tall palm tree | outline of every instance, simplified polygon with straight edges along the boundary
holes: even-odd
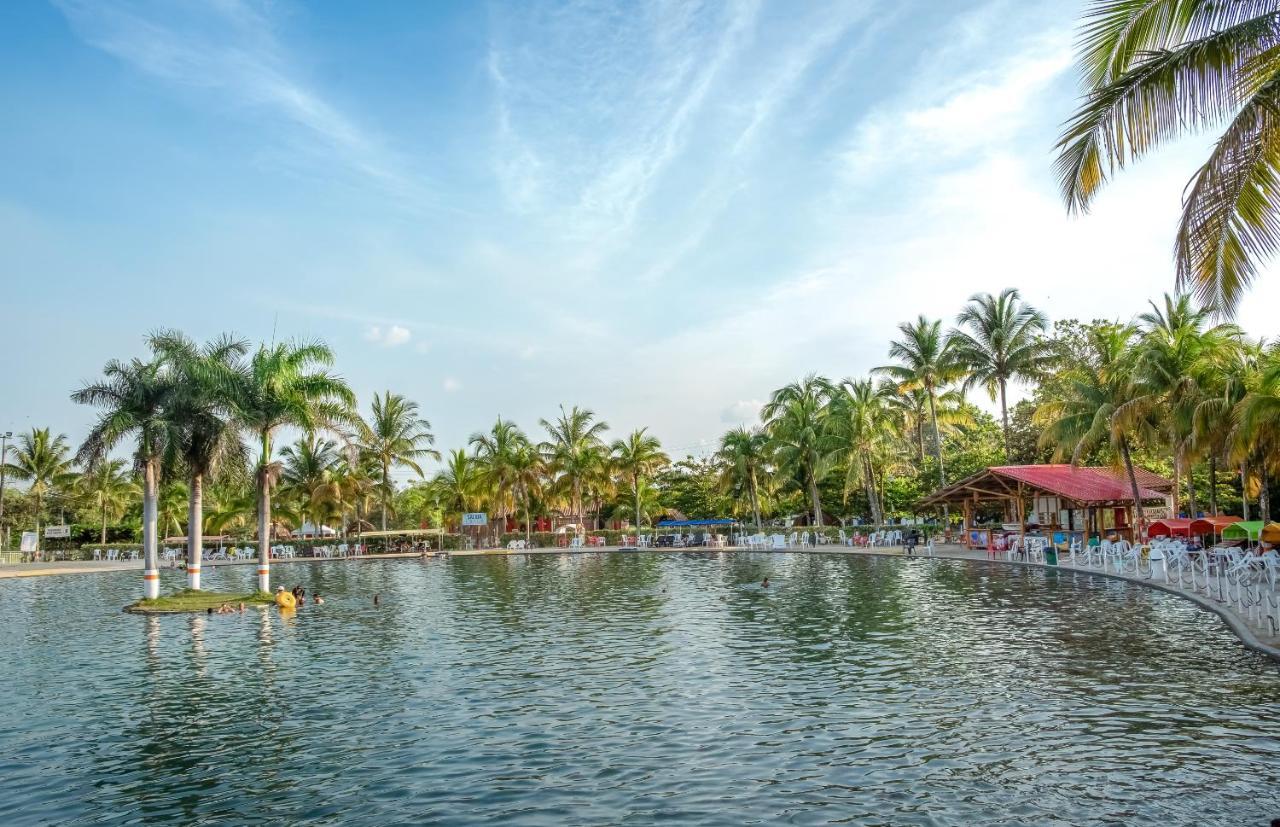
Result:
[[[226,335],[210,341],[202,348],[178,331],[162,331],[149,337],[150,345],[172,376],[167,415],[173,424],[175,439],[170,447],[174,459],[186,469],[188,484],[187,546],[187,576],[189,589],[200,590],[203,543],[204,482],[212,475],[231,468],[244,468],[248,463],[248,454],[233,416],[233,389],[238,360],[247,352],[247,344]]]
[[[310,514],[317,536],[321,526],[316,518],[314,505],[318,499],[323,502],[325,492],[340,461],[337,441],[312,432],[306,432],[293,445],[285,446],[280,450],[281,471],[280,478],[283,488],[291,493],[301,515],[300,529],[304,530]]]
[[[1189,295],[1173,296],[1165,295],[1162,307],[1151,301],[1149,311],[1138,316],[1141,338],[1135,366],[1135,376],[1140,394],[1129,405],[1144,407],[1149,415],[1158,416],[1173,460],[1175,503],[1181,498],[1180,479],[1185,471],[1188,484],[1189,509],[1193,516],[1197,509],[1192,469],[1199,452],[1196,440],[1195,418],[1198,408],[1213,392],[1213,382],[1221,375],[1243,335],[1237,326],[1227,324],[1210,325],[1212,309],[1195,307]]]
[[[531,541],[532,526],[531,517],[531,501],[541,488],[544,479],[545,465],[541,451],[526,438],[512,449],[507,462],[511,482],[523,504],[526,544]]]
[[[140,492],[132,474],[128,471],[126,462],[121,459],[102,459],[76,479],[75,489],[81,500],[99,516],[101,524],[100,543],[106,544],[108,522],[121,517]]]
[[[832,436],[833,448],[846,465],[845,498],[854,485],[861,483],[875,525],[884,525],[883,509],[877,493],[876,483],[878,466],[890,448],[893,435],[893,423],[885,387],[878,388],[870,379],[854,380],[845,378],[832,396],[827,409],[828,429]]]
[[[1085,211],[1112,172],[1166,142],[1204,129],[1222,126],[1224,131],[1184,192],[1184,203],[1175,243],[1178,288],[1190,288],[1206,303],[1231,313],[1261,264],[1280,244],[1280,211],[1275,192],[1280,166],[1277,107],[1280,102],[1280,27],[1276,26],[1280,5],[1274,0],[1093,0],[1082,26],[1080,61],[1087,93],[1059,140],[1057,167],[1063,196],[1070,210]]]
[[[760,429],[741,426],[731,430],[722,436],[717,456],[722,467],[720,480],[722,488],[729,490],[744,491],[751,505],[753,520],[757,532],[762,530],[760,498],[761,479],[767,474],[770,456],[768,435]]]
[[[159,596],[159,583],[157,506],[161,462],[168,447],[174,440],[172,423],[167,420],[165,407],[172,393],[171,380],[165,374],[159,361],[145,362],[135,359],[129,362],[111,361],[104,366],[104,378],[75,391],[71,396],[72,401],[102,408],[99,418],[87,435],[77,454],[77,459],[82,465],[91,466],[102,460],[111,449],[130,436],[135,439],[135,467],[141,472],[143,493],[142,531],[144,566],[144,598],[153,599]]]
[[[13,460],[5,465],[6,472],[14,478],[28,483],[28,494],[35,498],[36,540],[36,552],[40,550],[41,526],[45,501],[52,494],[73,484],[75,480],[67,438],[64,434],[52,435],[49,429],[34,428],[29,432],[19,434],[11,451]]]
[[[1270,506],[1270,479],[1273,474],[1280,474],[1280,347],[1273,346],[1264,354],[1256,384],[1242,399],[1237,407],[1236,416],[1237,424],[1233,435],[1234,455],[1241,460],[1251,459],[1257,471],[1260,519],[1268,523],[1272,518]],[[1243,485],[1247,488],[1250,483],[1246,473]]]
[[[355,396],[344,380],[323,370],[334,362],[332,351],[321,342],[308,343],[282,343],[260,346],[236,377],[234,400],[237,422],[254,436],[261,450],[257,469],[259,562],[258,585],[260,591],[269,591],[271,527],[271,490],[280,468],[272,459],[272,440],[281,427],[290,426],[313,431],[323,427],[352,426],[358,418],[354,413]]]
[[[1130,483],[1138,529],[1144,524],[1143,509],[1132,456],[1135,438],[1150,440],[1155,428],[1142,410],[1130,404],[1143,392],[1134,379],[1134,371],[1137,331],[1132,325],[1103,325],[1093,330],[1090,335],[1088,361],[1067,368],[1063,395],[1046,401],[1037,409],[1036,418],[1044,427],[1040,443],[1053,448],[1058,456],[1068,456],[1073,465],[1100,444],[1112,448]]]
[[[997,297],[990,294],[974,294],[957,317],[958,326],[947,335],[955,359],[966,373],[962,388],[966,392],[977,386],[983,387],[991,399],[1000,403],[1005,461],[1010,457],[1010,436],[1006,389],[1011,381],[1035,379],[1046,367],[1047,358],[1040,336],[1047,328],[1047,319],[1044,314],[1022,300],[1016,288],[1006,288]]]
[[[514,511],[517,494],[516,474],[513,464],[518,448],[528,443],[527,437],[513,422],[504,421],[500,416],[489,432],[477,432],[470,437],[469,441],[482,468],[484,477],[496,510],[495,516],[505,532],[506,518]]]
[[[815,527],[823,524],[822,508],[818,485],[831,469],[833,461],[829,438],[824,426],[824,410],[835,389],[826,377],[810,374],[801,381],[792,383],[775,391],[762,409],[761,415],[770,440],[770,449],[781,469],[797,478],[810,497]]]
[[[670,462],[669,457],[662,451],[660,441],[655,437],[646,433],[648,428],[641,428],[632,431],[626,439],[615,440],[611,447],[615,466],[629,480],[634,495],[635,529],[638,533],[641,525],[641,483],[646,480],[655,472]]]
[[[593,411],[575,406],[567,412],[561,405],[560,416],[553,422],[541,418],[540,423],[551,438],[542,446],[548,467],[559,476],[559,480],[568,494],[579,532],[584,528],[583,492],[589,476],[599,468],[603,434],[608,430],[608,423],[596,419]]]
[[[439,459],[441,454],[433,448],[434,440],[430,423],[418,415],[419,405],[398,394],[394,394],[388,390],[382,395],[374,394],[371,413],[362,441],[362,448],[376,460],[381,472],[381,526],[383,531],[387,530],[388,504],[394,492],[390,477],[391,469],[397,467],[409,468],[421,479],[425,475],[419,463],[426,458]]]
[[[934,440],[934,446],[940,486],[947,485],[938,411],[938,398],[949,386],[963,377],[965,368],[958,362],[950,339],[943,335],[940,320],[929,320],[922,315],[913,323],[901,323],[898,328],[903,337],[890,343],[889,355],[899,363],[879,368],[875,371],[894,380],[902,391],[923,390],[927,399]]]
[[[444,458],[443,465],[433,478],[431,484],[445,512],[460,515],[474,510],[483,500],[485,480],[482,468],[475,458],[462,449],[454,449]]]

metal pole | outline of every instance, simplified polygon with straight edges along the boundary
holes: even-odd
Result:
[[[7,461],[7,440],[13,437],[12,431],[0,433],[0,550],[4,550],[6,546],[6,540],[7,534],[4,527],[3,516],[4,518],[4,503],[5,473]]]

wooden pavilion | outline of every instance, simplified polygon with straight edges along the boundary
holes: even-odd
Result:
[[[1064,464],[994,466],[938,490],[921,501],[920,507],[955,506],[964,511],[964,541],[971,546],[979,544],[981,528],[975,526],[975,515],[980,506],[999,502],[1023,538],[1029,521],[1050,532],[1083,531],[1083,542],[1087,543],[1091,535],[1100,535],[1105,528],[1104,512],[1110,508],[1114,517],[1113,531],[1120,534],[1133,533],[1134,523],[1132,516],[1134,501],[1131,484],[1124,472],[1104,467],[1078,467]],[[1146,470],[1135,469],[1141,504],[1169,508],[1173,482]]]

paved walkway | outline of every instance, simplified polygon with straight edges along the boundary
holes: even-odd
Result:
[[[1263,616],[1260,623],[1239,612],[1232,606],[1189,589],[1155,579],[1103,571],[1082,566],[1072,567],[1064,560],[1058,570],[1123,580],[1158,589],[1183,597],[1220,616],[1246,646],[1280,661],[1280,637]],[[82,561],[53,562],[0,565],[0,578],[92,573],[141,569],[141,561],[106,562]],[[980,565],[1034,567],[1047,568],[1044,564],[992,559],[983,551],[972,551],[956,545],[942,545],[935,550],[934,558],[966,561]],[[617,551],[618,547],[596,547],[579,549],[547,548],[509,552],[502,549],[481,549],[450,552],[453,556],[590,554]],[[832,555],[898,557],[905,556],[901,548],[862,549],[831,545],[806,548],[788,549],[786,553],[802,553]],[[287,564],[356,561],[419,557],[417,553],[394,553],[345,558],[301,558],[272,560],[272,567]],[[726,549],[678,548],[661,548],[647,550],[657,553],[740,551],[745,549],[731,547]],[[257,560],[245,561],[205,561],[205,566],[255,565]]]

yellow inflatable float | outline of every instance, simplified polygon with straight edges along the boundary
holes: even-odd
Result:
[[[282,609],[292,610],[296,608],[296,600],[293,594],[283,589],[283,587],[278,587],[275,596],[275,601],[278,607]]]

